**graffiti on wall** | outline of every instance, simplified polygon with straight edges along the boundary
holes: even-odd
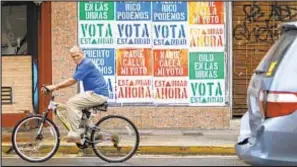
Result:
[[[278,39],[281,32],[280,30],[279,23],[289,21],[297,21],[297,8],[293,6],[287,5],[279,5],[275,2],[268,6],[269,10],[263,11],[267,6],[261,6],[255,2],[251,4],[243,5],[243,10],[245,18],[244,17],[243,23],[241,22],[234,27],[233,32],[234,38],[238,40],[242,40],[246,41],[245,45],[246,44],[262,42],[271,43]]]

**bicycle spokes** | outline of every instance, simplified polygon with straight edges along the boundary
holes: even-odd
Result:
[[[47,121],[42,124],[41,123],[42,117],[33,116],[33,117],[28,118],[23,120],[16,128],[13,135],[13,140],[14,146],[16,150],[19,155],[24,157],[26,160],[33,161],[38,161],[43,159],[47,157],[52,154],[53,150],[55,150],[58,138],[58,134],[57,133],[54,129],[53,125]],[[35,128],[28,129],[28,125]]]
[[[131,123],[121,117],[109,117],[109,119],[104,119],[99,123],[98,127],[100,130],[93,131],[94,151],[101,158],[110,162],[116,162],[124,160],[130,157],[134,153],[137,148],[139,138],[138,133]]]

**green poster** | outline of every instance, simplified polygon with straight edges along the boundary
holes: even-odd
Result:
[[[205,105],[212,106],[221,105],[225,105],[225,98],[224,100],[225,92],[225,81],[223,80],[190,80],[190,84],[188,88],[190,92],[190,104],[199,105]]]
[[[189,54],[189,66],[190,64],[189,72],[189,76],[190,80],[197,79],[224,79],[224,52],[193,52]]]
[[[95,2],[90,1],[88,2],[79,2],[79,19],[82,20],[114,20],[114,2],[99,2],[93,1]]]
[[[189,99],[190,105],[205,106],[221,106],[225,105],[225,69],[224,52],[190,52],[189,57],[189,85],[188,89],[190,92],[190,97]]]

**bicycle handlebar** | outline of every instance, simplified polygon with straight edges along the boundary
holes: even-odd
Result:
[[[44,88],[46,90],[46,94],[50,94],[52,92],[44,85],[41,87]]]
[[[49,94],[51,91],[45,86],[43,86],[46,90]]]
[[[53,91],[51,91],[44,85],[41,87],[44,88],[46,90],[46,94],[49,94]],[[51,95],[51,100],[54,100],[55,96]]]

